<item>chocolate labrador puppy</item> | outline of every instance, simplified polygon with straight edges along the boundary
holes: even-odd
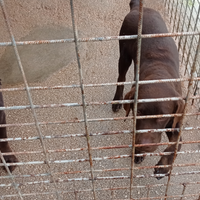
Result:
[[[142,39],[140,66],[140,80],[174,79],[179,78],[179,56],[177,48],[174,41],[171,37],[158,37],[156,38],[148,38]],[[139,88],[138,99],[166,98],[167,97],[182,97],[181,85],[180,82],[172,82],[170,83],[161,83],[140,85]],[[182,113],[184,108],[184,101],[181,100],[177,101],[169,101],[145,103],[138,103],[138,107],[137,116],[150,115],[157,115],[177,113]],[[119,71],[118,82],[124,82],[127,71],[133,60],[136,67],[137,40],[119,40],[120,53],[119,64],[118,62]],[[143,19],[143,27],[142,34],[168,33],[167,27],[160,14],[155,10],[148,8],[144,8]],[[136,122],[136,130],[149,129],[179,128],[180,124],[180,117],[171,117],[167,118],[138,119]],[[138,31],[139,7],[139,0],[131,0],[130,5],[130,11],[125,18],[120,31],[120,35],[137,35]],[[161,132],[156,132],[152,133],[148,133],[136,134],[136,144],[140,144],[159,143],[161,140]],[[174,154],[162,156],[157,165],[171,165],[173,160]],[[155,151],[158,146],[144,146],[142,147],[136,148],[136,154]],[[118,86],[113,100],[123,100],[123,92],[124,86]],[[178,131],[171,132],[166,132],[168,138],[171,143],[177,141],[178,135]],[[165,168],[155,168],[155,174],[167,174],[171,168],[167,167]],[[124,99],[131,100],[129,99],[134,99],[135,87],[133,86],[130,92],[126,94]],[[124,108],[126,112],[127,117],[131,109],[133,111],[133,103],[129,104],[124,104]],[[168,145],[164,152],[174,152],[175,148],[175,145]],[[114,112],[118,111],[121,107],[121,104],[113,104],[112,108]],[[135,157],[135,163],[141,163],[144,157]],[[177,150],[180,150],[181,146],[180,144]]]
[[[0,142],[0,151],[3,153],[12,152],[12,151],[8,143],[9,142]],[[4,158],[7,163],[13,163],[18,162],[18,159],[14,156],[16,155],[8,155],[4,156]],[[0,139],[4,139],[8,137],[7,136],[6,127],[0,127]],[[0,110],[0,124],[6,124],[6,116],[4,111],[2,110]],[[3,98],[1,91],[0,93],[0,106],[3,107],[4,107]],[[12,172],[15,168],[17,166],[9,166],[10,171]],[[1,82],[0,84],[1,86]]]

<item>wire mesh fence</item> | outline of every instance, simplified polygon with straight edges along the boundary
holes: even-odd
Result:
[[[100,32],[105,24],[99,27],[92,24],[92,20],[87,21],[92,28],[91,33],[97,30],[97,37],[90,35],[86,37],[79,37],[79,18],[83,17],[83,21],[88,17],[92,18],[96,15],[106,23],[107,19],[114,20],[115,16],[108,16],[106,11],[109,7],[118,6],[114,9],[122,9],[117,1],[95,1],[83,2],[70,0],[64,4],[69,10],[71,23],[73,31],[73,38],[61,39],[43,39],[36,38],[32,41],[16,41],[14,31],[13,18],[10,19],[9,2],[1,0],[2,18],[10,36],[10,40],[0,42],[0,46],[13,49],[24,84],[17,87],[9,87],[1,89],[4,96],[5,106],[0,107],[0,110],[5,110],[7,117],[7,124],[1,124],[0,127],[7,127],[9,138],[0,138],[0,142],[9,142],[14,152],[0,152],[2,162],[0,166],[5,167],[6,173],[2,170],[0,178],[0,199],[119,199],[200,199],[199,183],[200,171],[199,147],[200,139],[198,132],[200,128],[197,116],[199,115],[197,102],[199,98],[197,91],[199,78],[199,55],[200,45],[198,25],[200,5],[199,0],[187,1],[171,1],[167,0],[160,3],[165,8],[171,23],[167,25],[173,29],[170,33],[152,34],[142,34],[143,6],[144,0],[140,0],[139,11],[138,35],[117,36],[120,26],[125,14],[115,21],[119,24],[114,36],[108,36],[109,30],[104,30],[104,33]],[[56,77],[63,77],[63,81],[56,81],[49,79],[43,83],[29,84],[24,69],[25,62],[21,59],[20,46],[38,46],[60,44],[64,45],[67,43],[74,44],[76,60],[56,74]],[[159,37],[172,37],[176,39],[180,54],[180,63],[181,78],[175,79],[149,80],[139,81],[140,55],[141,42],[145,38],[156,38]],[[133,83],[137,88],[141,85],[150,85],[156,83],[182,83],[183,91],[183,97],[177,97],[137,99],[138,88],[134,100],[121,100],[113,101],[114,90],[116,86],[125,85],[130,88]],[[118,48],[118,40],[130,40],[131,38],[138,42],[136,71],[138,75],[133,82],[133,65],[129,71],[127,82],[116,83],[117,75],[113,76],[113,68],[117,74]],[[137,107],[138,103],[178,101],[184,99],[185,105],[183,113],[166,114],[137,116]],[[171,117],[181,117],[181,127],[158,129],[136,129],[136,119],[168,118]],[[164,135],[160,143],[142,144],[135,144],[136,134],[169,132],[172,131],[179,131],[178,139],[170,143]],[[134,103],[134,111],[133,116],[125,117],[125,112],[113,113],[110,106],[118,103]],[[171,165],[163,165],[155,166],[160,156],[173,155],[173,161]],[[144,152],[135,154],[135,149],[143,146],[159,146],[158,150],[151,153]],[[153,169],[171,167],[169,173],[163,174],[153,174]],[[14,154],[20,160],[16,163],[6,162],[4,157]],[[134,164],[134,157],[145,156],[145,160],[139,165]],[[175,152],[162,152],[169,145],[176,145]],[[122,1],[124,13],[128,13],[128,1]],[[102,7],[99,12],[92,13],[94,4]],[[76,9],[82,5],[81,13],[76,13]],[[12,174],[9,166],[17,166]],[[82,43],[90,44],[86,47],[81,47]],[[182,149],[178,152],[178,146],[182,143]],[[163,177],[159,182],[155,177]],[[49,9],[47,1],[45,9]],[[83,12],[86,8],[89,12]],[[181,134],[183,139],[179,141]],[[82,53],[86,50],[86,55]]]
[[[199,1],[182,1],[180,4],[177,0],[172,3],[171,4],[169,0],[165,2],[169,13],[170,12],[171,12],[170,19],[170,23],[171,21],[173,27],[173,31],[180,32],[184,31],[188,32],[191,31],[195,31],[199,32],[199,23],[200,25],[199,16]],[[181,63],[184,67],[185,65],[185,70],[184,74],[189,74],[192,66],[196,51],[198,42],[198,36],[190,36],[188,37],[182,37],[178,38],[178,47],[181,52],[182,52]],[[194,85],[194,94],[197,95],[198,87],[198,80]],[[199,75],[199,68],[198,66],[195,75],[197,78]],[[197,61],[197,65],[199,65],[199,58]]]

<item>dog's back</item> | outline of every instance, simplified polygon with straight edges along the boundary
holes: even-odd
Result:
[[[171,78],[177,78],[179,75],[179,70],[178,53],[177,48],[174,41],[171,37],[156,37],[152,38],[146,38],[142,39],[141,56],[141,70],[143,70],[143,66],[148,66],[154,62],[161,62],[168,63],[173,73]],[[152,9],[143,7],[143,21],[142,34],[157,34],[168,33],[168,31],[164,21],[161,16],[158,12]],[[131,0],[130,5],[130,11],[125,18],[120,31],[120,35],[138,35],[139,6],[139,0]],[[120,41],[122,48],[127,48],[127,52],[129,52],[136,65],[137,40],[123,40]]]
[[[151,80],[170,79],[179,78],[179,56],[177,48],[173,38],[169,37],[153,37],[149,38],[142,38],[141,50],[140,63],[140,71],[139,80]],[[118,64],[119,71],[118,82],[124,82],[126,79],[126,74],[133,60],[136,68],[137,44],[137,39],[130,40],[119,40],[120,56]],[[152,9],[143,7],[143,15],[142,34],[163,34],[168,32],[166,25],[160,14],[156,11]],[[139,7],[139,0],[131,0],[130,5],[130,12],[126,16],[124,20],[120,31],[120,35],[138,35]],[[170,83],[161,84],[166,86],[163,89],[163,93],[159,93],[160,96],[156,98],[162,98],[172,96],[181,96],[181,86],[180,82],[174,82]],[[113,100],[119,100],[123,99],[123,94],[124,86],[118,86]],[[121,107],[121,104],[116,104],[112,106],[114,112],[118,111]],[[170,95],[166,96],[165,91],[173,91]],[[156,84],[151,84],[153,88]],[[138,94],[140,97],[140,89]],[[155,88],[155,93],[157,91]]]
[[[164,21],[161,16],[160,13],[150,8],[143,7],[143,24],[142,33],[145,34],[165,33],[168,33],[168,31]],[[139,17],[139,0],[131,0],[130,4],[130,11],[127,15],[124,20],[124,23],[128,23],[130,33],[132,33],[137,34],[137,30]],[[123,28],[123,25],[122,26]]]

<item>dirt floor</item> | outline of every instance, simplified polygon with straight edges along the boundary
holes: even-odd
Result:
[[[94,199],[91,191],[79,193],[75,196],[74,190],[92,190],[92,182],[84,179],[92,177],[90,173],[63,174],[59,172],[86,171],[90,169],[89,162],[53,162],[88,158],[88,151],[57,152],[49,154],[49,158],[52,163],[49,168],[46,164],[31,164],[26,162],[46,160],[43,153],[34,153],[31,151],[42,151],[40,140],[22,140],[9,142],[14,152],[32,152],[28,154],[21,154],[17,156],[24,165],[17,167],[13,174],[22,194],[27,194],[23,199],[56,199],[54,183],[49,183],[53,179],[48,175],[50,171],[55,173],[56,186],[58,191],[71,191],[71,193],[60,193],[60,199],[73,200],[77,199],[84,200]],[[67,27],[66,36],[72,29],[70,6],[69,1],[61,0],[45,0],[41,1],[35,0],[6,0],[5,4],[10,18],[14,35],[18,41],[22,38],[28,38],[36,30],[41,30],[44,26],[49,30],[59,27]],[[75,0],[74,6],[76,21],[81,37],[113,36],[118,35],[122,21],[129,10],[129,0]],[[67,51],[57,53],[57,46],[52,46],[54,50],[50,51],[45,47],[46,59],[38,59],[42,51],[37,52],[34,56],[27,59],[22,64],[30,64],[30,70],[46,69],[35,74],[33,79],[29,78],[30,86],[54,86],[79,84],[79,78],[77,62],[75,58],[74,45],[66,46]],[[80,57],[83,74],[83,80],[85,84],[106,83],[114,83],[117,79],[118,61],[119,55],[118,40],[102,42],[89,42],[81,44]],[[90,122],[94,119],[120,117],[124,117],[126,112],[122,109],[117,113],[113,113],[110,105],[91,105],[87,107],[88,129],[89,133],[98,133],[111,131],[132,130],[132,120],[110,120]],[[81,103],[81,92],[79,88],[37,90],[31,91],[34,105],[42,105],[72,103]],[[145,198],[149,193],[149,197],[158,197],[164,195],[168,177],[158,180],[149,176],[153,174],[153,169],[134,169],[135,176],[145,175],[134,179],[133,186],[140,186],[162,184],[157,187],[143,188],[134,188],[133,193],[133,198]],[[36,109],[37,118],[39,122],[51,122],[83,119],[83,107],[56,107],[54,108],[44,108]],[[191,174],[172,176],[170,183],[174,183],[169,188],[168,195],[181,195],[183,190],[183,183],[200,181],[200,175],[196,171],[200,171],[198,166],[174,167],[173,174],[177,173],[191,172]],[[112,177],[119,176],[118,179],[96,180],[95,185],[97,189],[119,187],[130,187],[130,180],[126,178],[119,178],[130,176],[130,169],[121,171],[95,172],[94,177]],[[84,123],[69,123],[55,124],[40,125],[42,135],[47,136],[55,136],[77,134],[85,134],[85,128]],[[45,145],[47,150],[87,148],[86,137],[69,137],[63,138],[45,139]],[[126,134],[95,136],[90,137],[91,147],[97,147],[121,145],[132,145],[132,135]],[[102,87],[85,87],[85,94],[86,102],[106,102],[112,100],[115,92],[115,86],[106,86]],[[95,170],[122,168],[130,168],[131,157],[115,159],[100,159],[93,162]],[[8,124],[29,123],[35,122],[30,109],[6,110]],[[3,92],[5,106],[15,106],[30,105],[25,91]],[[8,127],[8,138],[34,137],[39,135],[34,125]],[[0,198],[7,199],[7,195],[18,194],[12,185],[12,180],[7,177],[4,171],[0,168]],[[129,189],[120,189],[113,192],[107,190],[95,192],[98,200],[113,199],[129,199]],[[92,158],[100,158],[110,156],[131,155],[131,148],[119,148],[117,149],[92,150]],[[194,154],[179,154],[174,164],[200,163],[199,153]],[[155,0],[145,0],[145,6],[154,8],[160,12],[168,23],[163,1]],[[0,42],[10,41],[2,14],[0,9]],[[183,131],[183,141],[191,141],[200,140],[200,136],[197,131]],[[200,124],[197,116],[190,116],[185,119],[184,127],[196,127]],[[159,161],[159,156],[147,156],[142,164],[137,166],[153,166]],[[185,194],[200,194],[198,183],[186,187]],[[199,150],[200,146],[196,143],[183,145],[181,150]],[[132,65],[127,76],[127,81],[132,81],[134,72]],[[6,48],[0,47],[0,57],[5,57]],[[13,81],[14,87],[24,87],[18,78],[18,82]],[[4,89],[10,87],[6,81],[6,77],[2,77]],[[189,106],[188,112],[197,112],[197,107]],[[49,73],[48,64],[55,67]],[[187,84],[183,84],[184,96],[187,88]],[[199,197],[195,196],[184,199],[195,200]],[[125,92],[129,91],[131,86],[125,86]],[[162,141],[168,142],[164,133]],[[22,57],[27,51],[22,49]],[[57,39],[62,39],[64,28],[61,35]],[[10,199],[21,199],[18,197],[10,197]],[[31,175],[26,177],[20,177],[20,175]],[[166,147],[161,147],[157,152],[162,150]],[[185,66],[180,66],[182,72]],[[36,48],[43,48],[41,44]],[[181,199],[180,198],[167,198],[169,199]],[[47,46],[51,48],[51,43]],[[10,66],[15,66],[12,62]],[[63,58],[66,54],[67,59]],[[43,194],[48,192],[52,194]]]

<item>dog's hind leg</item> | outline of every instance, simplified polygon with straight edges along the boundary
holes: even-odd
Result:
[[[168,145],[168,147],[163,151],[166,152],[173,152],[172,154],[168,155],[166,155],[162,156],[157,165],[157,166],[160,165],[172,165],[174,157],[174,153],[176,145],[177,144],[172,144],[174,145]],[[179,132],[178,131],[175,131],[171,132],[166,132],[167,136],[169,140],[169,142],[177,142]],[[163,168],[155,168],[154,174],[167,174],[171,168],[172,167],[167,167]],[[180,125],[178,122],[176,125],[176,128],[179,128],[180,126]],[[181,148],[181,144],[179,144],[178,148],[178,152]],[[158,180],[162,178],[163,177],[157,177]],[[180,136],[180,141],[182,141],[182,139]]]

